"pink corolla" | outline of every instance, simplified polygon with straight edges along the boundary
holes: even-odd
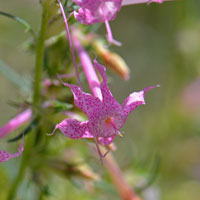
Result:
[[[148,4],[154,2],[158,3],[162,3],[164,1],[162,0],[113,0],[72,0],[80,7],[77,13],[75,10],[74,15],[75,17],[80,23],[88,25],[96,23],[103,22],[105,23],[108,35],[107,34],[108,40],[109,42],[119,46],[122,44],[113,38],[111,29],[109,23],[109,21],[114,20],[122,5],[136,4],[141,3],[146,3]]]
[[[21,155],[24,149],[23,146],[24,139],[23,138],[20,146],[20,148],[19,148],[17,153],[12,154],[6,151],[2,150],[0,150],[0,162],[4,162],[7,161],[12,158],[17,157]]]
[[[15,130],[27,121],[30,120],[30,119],[32,115],[32,110],[29,108],[27,109],[23,112],[19,114],[9,121],[7,124],[0,128],[0,138],[2,138],[9,134],[10,133]]]
[[[94,63],[95,68],[97,69],[102,77],[102,81],[100,87],[102,95],[102,99],[93,96],[87,93],[83,92],[79,86],[66,83],[62,83],[70,88],[74,96],[74,101],[75,105],[81,109],[88,117],[88,121],[81,122],[75,119],[64,119],[61,123],[57,124],[52,134],[53,134],[56,129],[58,129],[66,136],[73,139],[86,138],[94,138],[104,145],[109,145],[113,140],[116,136],[121,135],[120,130],[125,123],[130,112],[139,106],[145,103],[144,97],[146,92],[155,87],[154,86],[150,86],[139,92],[134,92],[127,97],[123,103],[122,106],[116,101],[112,95],[107,83],[107,78],[105,73],[106,69],[95,60]]]

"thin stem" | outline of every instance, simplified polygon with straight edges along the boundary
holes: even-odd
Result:
[[[121,46],[121,43],[115,40],[114,39],[112,34],[112,30],[111,29],[108,21],[107,18],[105,11],[105,9],[103,5],[102,10],[104,16],[105,24],[108,36],[107,34],[108,43],[109,42],[111,44],[113,44],[117,46]]]
[[[35,74],[34,91],[34,98],[33,96],[34,101],[33,102],[35,108],[39,105],[40,91],[40,84],[42,73],[42,68],[44,53],[44,43],[46,30],[48,22],[48,6],[50,2],[50,0],[46,0],[43,5],[42,17],[42,21],[38,39],[37,43],[36,52]],[[25,148],[23,155],[22,160],[18,174],[12,185],[10,190],[8,194],[8,200],[13,200],[15,197],[18,188],[24,176],[25,172],[26,169],[29,162],[31,150],[33,145],[35,136],[34,132],[33,132],[29,134],[25,143],[26,143]]]
[[[105,19],[105,24],[108,36],[107,34],[107,36],[108,42],[113,44],[117,46],[121,46],[122,45],[121,42],[114,40],[110,26],[108,20]]]
[[[30,155],[30,150],[32,146],[32,136],[30,139],[30,135],[29,137],[26,141],[26,145],[24,149],[22,160],[18,174],[8,194],[8,198],[6,199],[11,200],[13,200],[14,199],[18,188],[24,176],[25,170],[27,166],[29,157]],[[34,134],[30,133],[31,136]]]
[[[79,74],[78,70],[78,66],[76,60],[74,51],[71,37],[69,28],[66,16],[62,5],[60,1],[61,0],[58,0],[58,3],[62,14],[66,29],[68,38],[71,51],[72,57],[74,64],[76,72],[76,76],[77,76],[78,83],[81,89],[82,89],[82,87]]]
[[[104,158],[104,164],[109,173],[116,188],[122,200],[141,200],[137,195],[135,192],[129,185],[124,178],[123,174],[117,163],[111,153]],[[102,149],[103,151],[103,148],[105,152],[105,148],[101,147]]]

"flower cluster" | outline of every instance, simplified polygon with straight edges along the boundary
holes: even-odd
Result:
[[[155,87],[156,86],[150,86],[139,92],[134,92],[127,97],[121,106],[114,98],[108,86],[105,67],[95,60],[93,65],[89,56],[81,44],[73,29],[72,37],[71,39],[69,28],[63,7],[60,0],[58,2],[66,27],[74,64],[79,86],[73,84],[63,83],[66,86],[70,88],[74,96],[74,104],[78,107],[85,113],[89,120],[82,122],[72,118],[68,118],[57,124],[54,131],[58,129],[66,136],[73,139],[86,138],[94,138],[99,152],[101,156],[98,146],[98,142],[104,145],[109,145],[117,135],[121,135],[120,130],[125,123],[129,114],[137,107],[145,103],[144,97],[146,92]],[[73,12],[74,16],[80,23],[88,25],[96,23],[105,23],[107,31],[108,42],[117,45],[121,45],[119,41],[114,40],[110,26],[109,21],[114,20],[121,7],[132,4],[144,3],[149,4],[153,2],[158,3],[163,3],[164,0],[72,0],[79,6],[78,10]],[[30,108],[18,115],[0,129],[0,138],[4,137],[16,129],[30,119],[33,113]],[[93,95],[84,92],[82,88],[78,72],[75,54],[73,48],[73,43],[78,54],[88,82]],[[14,157],[20,156],[23,151],[23,139],[17,153],[12,154],[4,150],[0,150],[0,162],[6,161]],[[102,82],[100,82],[96,73],[95,69],[98,71],[102,78]],[[125,77],[128,77],[127,73]]]

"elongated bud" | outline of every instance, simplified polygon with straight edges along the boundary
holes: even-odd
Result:
[[[2,127],[0,129],[0,139],[11,133],[11,132],[15,130],[22,125],[27,121],[31,119],[32,114],[32,110],[29,108],[27,109],[23,112],[19,114]]]
[[[92,43],[95,49],[100,56],[103,61],[107,67],[109,67],[114,71],[121,77],[125,80],[129,80],[130,71],[127,65],[123,59],[122,57],[117,54],[112,52],[106,48],[103,42],[99,39],[98,40],[94,40],[93,43]]]
[[[74,45],[79,57],[84,71],[90,88],[94,96],[98,97],[98,98],[102,99],[102,97],[100,87],[100,83],[94,68],[91,60],[88,53],[87,52],[81,44],[81,43],[76,35],[77,35],[78,31],[74,28],[72,33],[72,38]]]

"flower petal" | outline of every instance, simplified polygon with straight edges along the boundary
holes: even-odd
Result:
[[[24,139],[23,138],[20,146],[20,148],[19,148],[17,153],[12,154],[6,151],[2,150],[0,150],[0,162],[4,162],[7,161],[12,158],[17,157],[21,155],[24,149],[23,147],[23,143]]]
[[[121,108],[120,104],[116,101],[112,95],[112,94],[108,86],[107,82],[107,78],[105,73],[106,69],[103,65],[99,64],[95,59],[94,61],[94,65],[95,67],[98,71],[102,77],[102,79],[103,79],[101,84],[100,85],[103,98],[104,107],[105,105],[109,110],[113,108],[117,108],[115,107]]]
[[[74,15],[77,20],[84,24],[92,24],[101,22],[105,22],[105,20],[109,20],[107,21],[113,20],[116,16],[117,12],[120,10],[122,2],[122,0],[105,0],[101,1],[99,0],[95,1],[87,0],[74,0],[76,4],[80,6],[81,7],[78,11],[78,13],[74,11]]]
[[[92,135],[89,129],[88,125],[88,121],[82,122],[79,121],[75,119],[69,119],[71,118],[63,120],[61,123],[60,123],[56,125],[56,129],[58,128],[64,135],[73,139],[86,138],[91,138],[92,136]]]
[[[77,11],[79,12],[74,11],[74,17],[82,24],[90,25],[96,23],[98,23],[99,22],[93,12],[91,12],[91,10],[85,8],[81,8]],[[103,21],[103,18],[102,19]]]
[[[122,107],[124,114],[126,117],[126,119],[131,111],[132,111],[139,106],[143,104],[145,104],[145,102],[144,97],[146,92],[156,87],[157,86],[150,86],[139,92],[134,92],[127,97],[124,102],[123,101]]]
[[[93,96],[89,94],[82,91],[79,86],[74,85],[72,84],[64,83],[64,85],[70,87],[71,90],[74,96],[74,101],[75,105],[79,107],[88,117],[89,118],[93,118],[95,114],[96,113],[100,112],[102,109],[102,103],[99,98]]]
[[[86,8],[92,10],[96,10],[98,8],[102,1],[100,0],[94,0],[96,1],[90,0],[73,0],[77,5],[83,8]]]
[[[107,21],[114,20],[116,16],[116,15],[119,11],[122,5],[122,0],[104,0],[104,4],[99,7],[99,13],[104,16],[104,20],[109,20]]]
[[[111,116],[113,114],[120,115],[121,112],[122,114],[122,108],[120,104],[116,101],[112,95],[112,94],[108,86],[107,82],[107,78],[105,73],[106,69],[103,65],[99,64],[95,59],[94,64],[95,68],[98,70],[103,79],[101,84],[100,84],[103,100],[104,109],[103,111],[109,115],[110,112]]]

